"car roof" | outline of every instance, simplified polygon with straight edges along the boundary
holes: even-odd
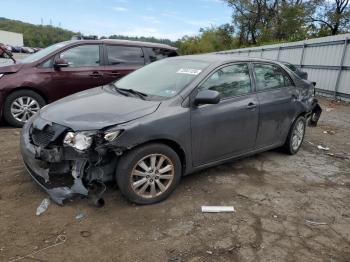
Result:
[[[102,39],[100,40],[70,40],[65,42],[73,44],[74,43],[90,43],[102,44],[100,43],[107,44],[127,45],[130,46],[149,47],[162,48],[176,51],[178,49],[169,45],[164,44],[147,42],[137,41],[124,40],[114,39]]]
[[[186,59],[204,62],[211,63],[219,63],[236,62],[242,61],[271,62],[279,64],[277,63],[279,62],[267,59],[248,57],[244,57],[231,54],[217,53],[209,53],[209,54],[189,55],[184,56],[180,56],[172,58],[170,59]]]

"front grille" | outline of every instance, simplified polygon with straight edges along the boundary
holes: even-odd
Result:
[[[38,146],[46,147],[51,143],[53,138],[55,135],[55,131],[53,130],[49,130],[49,128],[45,128],[44,130],[33,129],[32,132],[31,137],[34,144]]]
[[[37,146],[42,147],[50,147],[55,145],[58,146],[62,144],[63,137],[64,135],[68,130],[68,128],[55,123],[44,125],[46,124],[42,125],[41,124],[38,119],[38,124],[34,121],[30,129],[30,138],[32,143]]]

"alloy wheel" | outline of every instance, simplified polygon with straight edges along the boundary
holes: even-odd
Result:
[[[132,190],[139,196],[145,198],[153,198],[158,196],[164,193],[170,186],[174,178],[175,172],[174,164],[172,162],[168,157],[162,154],[150,154],[138,161],[132,170],[130,181]]]
[[[305,129],[305,125],[303,121],[299,121],[295,127],[293,131],[292,140],[292,147],[294,151],[298,150],[301,145],[304,135]]]
[[[11,113],[14,119],[15,119],[20,122],[25,122],[36,113],[40,110],[40,106],[38,102],[34,98],[27,96],[17,97],[12,103],[11,106]]]

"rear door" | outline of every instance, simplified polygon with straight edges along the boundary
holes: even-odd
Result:
[[[286,137],[292,121],[293,121],[296,109],[295,107],[295,103],[297,96],[297,91],[289,75],[279,66],[275,64],[265,63],[253,63],[257,93],[260,106],[260,111],[259,130],[256,144],[258,148],[270,146],[282,143]]]
[[[144,47],[143,49],[145,54],[145,58],[146,64],[154,62],[165,58],[178,56],[176,50],[162,48],[156,47]]]
[[[219,91],[221,95],[221,100],[219,104],[198,106],[191,109],[192,144],[193,165],[197,166],[214,161],[227,158],[245,153],[254,149],[258,125],[259,109],[258,102],[256,94],[252,92],[251,77],[250,71],[247,63],[238,63],[223,66],[212,74],[200,85],[199,89],[204,90],[206,89]]]
[[[55,99],[59,98],[81,91],[98,86],[102,84],[101,61],[101,52],[99,44],[85,44],[83,45],[75,46],[65,50],[56,55],[55,59],[60,58],[66,60],[70,66],[63,68],[55,69],[51,67],[51,77],[49,81],[43,83],[45,89],[48,89],[49,92],[55,92]],[[46,66],[41,69],[45,71]]]
[[[103,74],[103,84],[107,84],[119,79],[124,76],[144,66],[145,64],[145,56],[141,47],[135,46],[116,45],[110,44],[104,44],[104,50],[105,64],[102,70]]]

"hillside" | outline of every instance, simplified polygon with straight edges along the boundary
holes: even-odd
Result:
[[[68,40],[74,35],[79,34],[74,32],[56,27],[48,25],[43,26],[41,25],[36,25],[15,20],[5,19],[7,18],[0,18],[0,30],[11,31],[11,32],[22,33],[24,38],[24,45],[31,47],[45,47],[54,43],[63,41]]]
[[[55,43],[71,39],[73,35],[81,34],[60,28],[47,25],[36,25],[15,20],[12,20],[0,17],[0,30],[11,31],[11,32],[22,33],[24,38],[24,45],[30,47],[46,47]],[[103,38],[118,39],[143,41],[148,42],[162,43],[164,44],[175,45],[175,43],[167,39],[157,39],[153,37],[133,37],[118,35],[113,35],[108,37],[101,37]]]

